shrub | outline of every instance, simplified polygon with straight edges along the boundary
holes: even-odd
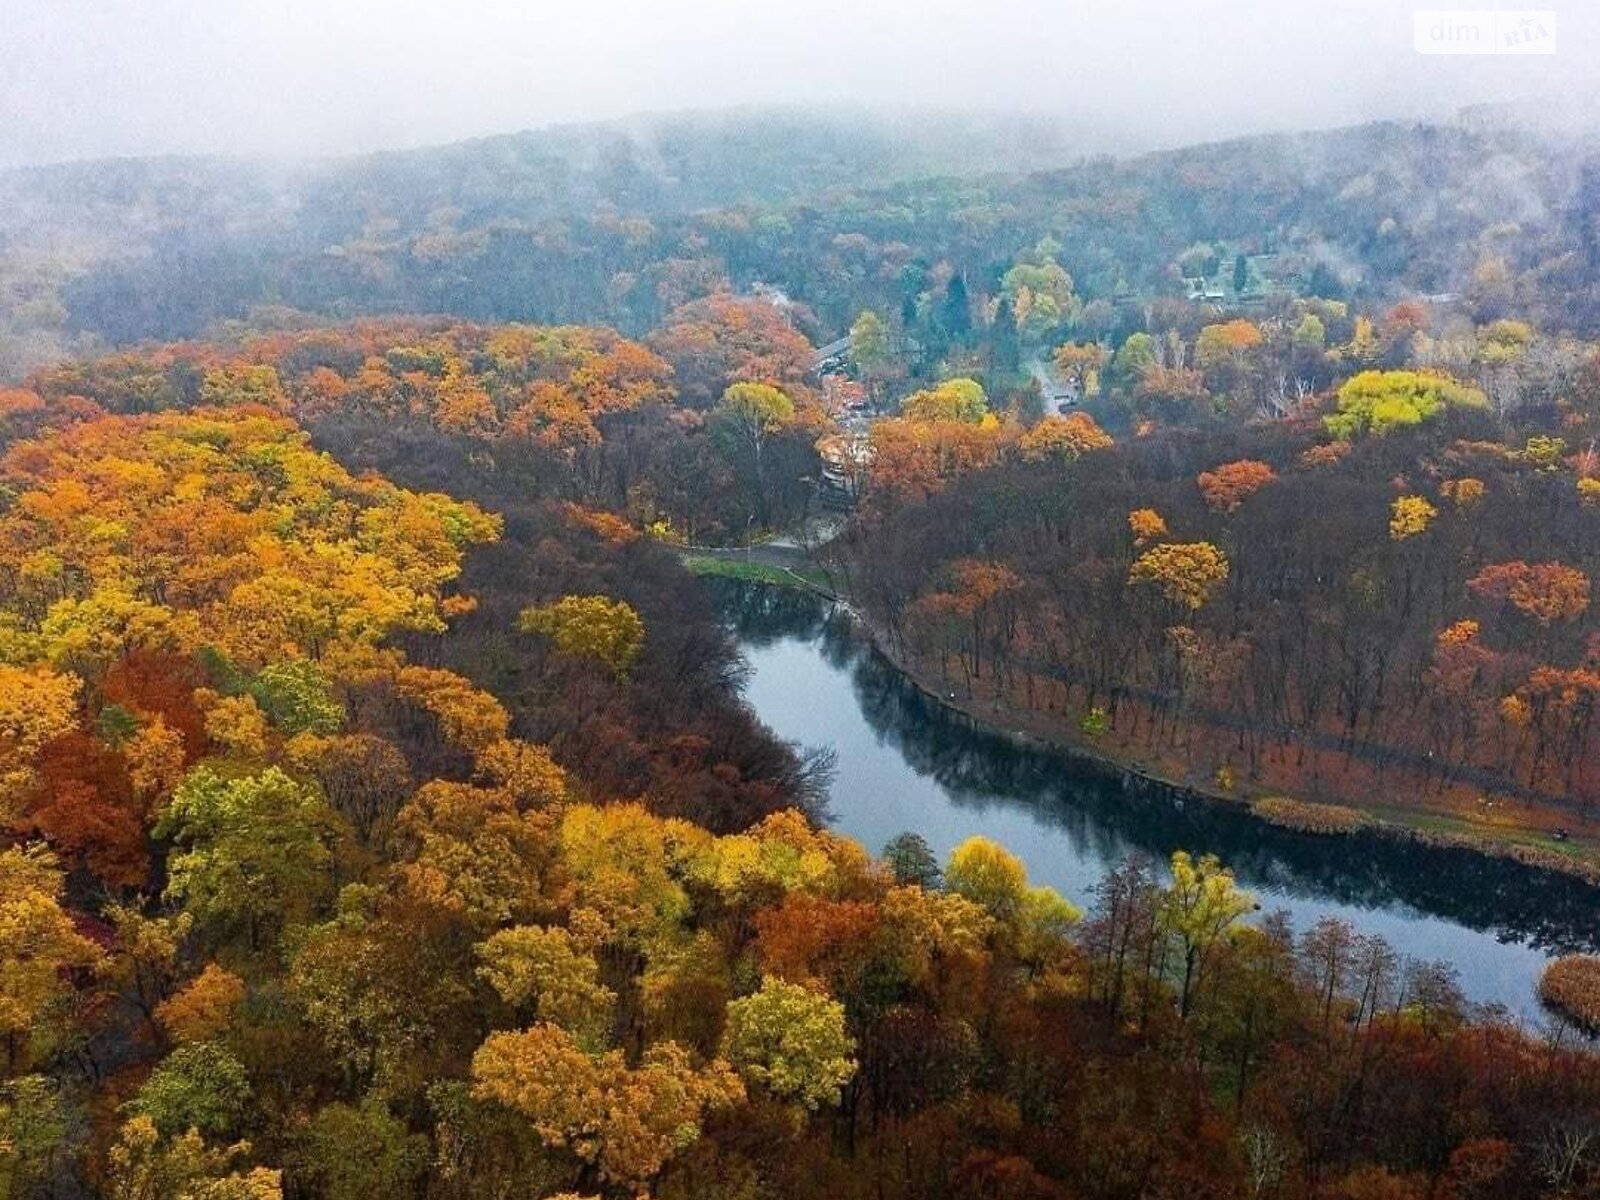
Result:
[[[1546,969],[1539,983],[1539,998],[1547,1008],[1568,1020],[1590,1037],[1600,1037],[1600,955],[1568,955],[1554,961]]]
[[[1340,805],[1309,803],[1285,797],[1268,797],[1256,801],[1252,806],[1252,813],[1271,824],[1297,831],[1327,835],[1348,834],[1373,825],[1373,819],[1359,810]]]

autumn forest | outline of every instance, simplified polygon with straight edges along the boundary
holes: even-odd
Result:
[[[1495,1200],[1600,1194],[1600,956],[1553,956],[1525,1013],[1472,1001],[1447,955],[1422,960],[1337,915],[1295,924],[1202,847],[1115,861],[1086,898],[1047,887],[1020,848],[975,835],[944,851],[924,829],[865,846],[836,830],[832,798],[855,785],[828,749],[779,739],[742,695],[748,673],[714,576],[804,592],[838,611],[884,663],[958,714],[1303,835],[1442,845],[1600,888],[1600,394],[1600,146],[1484,116],[1243,139],[1139,156],[973,162],[974,125],[898,142],[876,127],[786,115],[660,119],[648,140],[600,125],[272,170],[241,160],[131,158],[0,172],[0,1199],[235,1200],[406,1198],[1013,1200]]]

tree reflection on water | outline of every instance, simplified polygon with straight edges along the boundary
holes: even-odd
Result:
[[[915,772],[935,782],[956,806],[981,812],[999,806],[1025,809],[1035,821],[1063,830],[1081,853],[1107,866],[1136,851],[1164,861],[1177,848],[1216,854],[1270,903],[1330,901],[1405,917],[1408,910],[1552,953],[1600,948],[1600,891],[1574,878],[1459,849],[1429,846],[1368,832],[1329,838],[1269,826],[1241,810],[1132,775],[1085,757],[984,729],[921,691],[862,637],[845,612],[798,591],[718,580],[729,622],[746,647],[758,648],[789,639],[812,643],[831,665],[848,673],[862,720]],[[836,790],[835,807],[846,807]]]

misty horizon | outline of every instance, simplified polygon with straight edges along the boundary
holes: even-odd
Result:
[[[1062,6],[1024,0],[983,7],[890,0],[744,5],[734,21],[715,0],[649,5],[633,0],[602,0],[576,13],[534,12],[489,0],[450,7],[353,1],[323,12],[299,3],[242,2],[223,11],[186,0],[145,3],[15,0],[8,47],[0,53],[0,168],[122,157],[203,156],[286,159],[343,157],[571,126],[644,122],[688,114],[818,110],[910,122],[949,112],[1022,119],[1058,133],[1082,153],[1128,154],[1251,135],[1348,126],[1378,119],[1437,120],[1481,104],[1518,104],[1556,119],[1579,112],[1589,99],[1596,22],[1582,11],[1560,11],[1558,54],[1531,58],[1422,56],[1412,46],[1412,7],[1368,1],[1289,16],[1258,0],[1214,12],[1158,3]]]

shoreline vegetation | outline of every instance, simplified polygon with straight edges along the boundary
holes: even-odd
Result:
[[[1244,780],[1228,790],[1135,753],[1119,753],[1103,741],[1043,718],[1049,714],[1021,711],[1000,698],[976,693],[964,697],[934,682],[934,668],[902,650],[841,590],[829,572],[800,570],[761,561],[685,553],[681,561],[693,574],[803,590],[840,607],[849,617],[852,629],[926,697],[985,731],[1014,740],[1039,745],[1215,803],[1241,809],[1267,824],[1317,836],[1340,837],[1359,832],[1437,847],[1464,850],[1578,878],[1600,888],[1600,847],[1578,839],[1561,842],[1523,830],[1470,828],[1464,821],[1433,812],[1412,812],[1387,806],[1364,807],[1343,803],[1306,800],[1252,787]]]

